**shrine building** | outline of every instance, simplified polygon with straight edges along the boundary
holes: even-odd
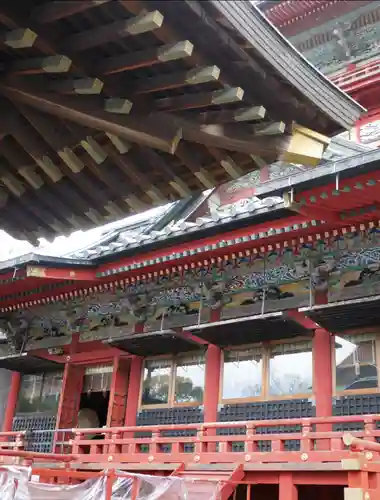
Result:
[[[257,6],[247,1],[128,1],[26,2],[22,9],[9,0],[0,6],[1,58],[0,227],[16,238],[34,244],[33,252],[0,263],[0,400],[3,404],[0,461],[9,465],[9,456],[34,458],[32,469],[41,482],[59,478],[58,456],[68,455],[65,477],[111,469],[192,480],[189,499],[243,499],[265,494],[283,500],[334,495],[346,500],[376,500],[379,496],[380,385],[377,366],[380,353],[380,153],[372,142],[348,140],[372,113],[372,104],[342,84],[339,71],[348,71],[343,62],[330,79],[322,75],[331,69],[304,58],[299,51],[305,37],[315,35],[333,17],[374,16],[375,2],[259,2]],[[37,247],[38,241],[106,224],[99,238],[87,246],[58,257],[44,255]],[[310,4],[322,4],[318,27],[311,24]]]

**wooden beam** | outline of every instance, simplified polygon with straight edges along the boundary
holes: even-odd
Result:
[[[106,149],[112,159],[119,167],[134,183],[137,186],[152,200],[153,204],[157,204],[159,205],[170,202],[169,201],[156,186],[153,185],[145,174],[135,165],[135,161],[130,155],[124,154],[116,154],[109,148]],[[125,196],[125,201],[133,210],[140,211],[143,207],[148,208],[141,202],[136,203],[136,197],[132,195]]]
[[[274,161],[279,155],[284,153],[289,145],[291,140],[292,135],[284,134],[279,137],[255,137],[249,129],[238,127],[240,126],[214,125],[200,126],[196,127],[192,124],[186,125],[181,119],[183,134],[183,138],[191,142],[202,144],[208,147],[212,147],[249,154],[259,155]]]
[[[129,54],[118,55],[107,58],[100,62],[95,69],[98,73],[107,75],[134,70],[138,68],[147,67],[175,60],[191,57],[194,46],[190,41],[186,40],[176,43],[162,46],[158,48],[136,51]]]
[[[152,149],[146,148],[139,148],[138,153],[144,163],[150,165],[152,169],[158,169],[163,176],[165,180],[180,197],[187,197],[192,195],[192,192],[184,181],[176,175],[175,171],[171,168],[159,154]]]
[[[81,140],[80,143],[84,149],[91,157],[95,162],[95,163],[99,165],[105,162],[107,158],[107,154],[105,151],[93,137],[87,136],[85,140]]]
[[[99,94],[103,91],[104,83],[100,79],[96,78],[91,78],[87,77],[85,78],[76,78],[59,81],[49,82],[42,82],[47,89],[53,91],[66,94],[93,95]]]
[[[12,30],[4,33],[0,38],[1,42],[9,47],[14,49],[18,49],[29,48],[33,46],[38,36],[35,32],[28,28],[20,28],[18,29]]]
[[[217,183],[216,182],[211,173],[206,170],[197,159],[195,154],[195,150],[191,148],[191,146],[185,142],[181,142],[176,152],[176,156],[181,160],[197,179],[204,188],[209,189],[215,187]]]
[[[94,269],[84,269],[68,268],[70,269],[62,268],[55,268],[45,267],[33,265],[34,266],[28,265],[26,269],[26,276],[28,277],[48,279],[59,280],[89,281],[96,281],[96,273]]]
[[[31,157],[21,148],[17,148],[14,142],[14,146],[9,140],[5,140],[0,143],[0,153],[7,160],[10,165],[14,165],[17,171],[33,189],[40,189],[44,183],[43,179],[36,171],[36,166]]]
[[[252,107],[246,107],[234,110],[207,111],[198,115],[197,120],[199,123],[206,124],[220,124],[237,122],[254,121],[263,120],[266,114],[266,109],[262,106],[254,106]]]
[[[293,127],[292,136],[290,143],[284,152],[283,160],[282,161],[316,167],[320,162],[324,152],[330,141],[330,139],[305,127],[302,127],[298,126]]]
[[[64,55],[51,55],[51,56],[32,58],[28,58],[16,60],[10,67],[10,73],[14,75],[28,75],[46,73],[65,73],[69,71],[72,65],[71,59]]]
[[[130,19],[124,19],[120,20],[94,28],[88,30],[84,30],[67,37],[64,41],[64,49],[70,51],[82,51],[94,48],[112,42],[117,42],[126,37],[146,33],[154,30],[158,28],[162,25],[164,19],[162,15],[158,10],[150,12],[143,12],[137,16]]]
[[[231,157],[227,155],[222,151],[218,149],[214,148],[208,148],[211,154],[221,165],[227,173],[232,179],[237,179],[245,174],[243,171],[234,161]]]
[[[109,98],[105,100],[104,108],[106,112],[124,115],[126,115],[130,113],[132,106],[132,102],[127,99],[121,98]]]
[[[20,199],[30,210],[34,212],[41,218],[50,224],[48,217],[52,214],[56,218],[65,222],[66,220],[74,229],[80,229],[81,227],[72,223],[70,220],[74,216],[72,210],[68,206],[64,205],[60,198],[55,185],[51,186],[42,186],[37,190],[27,190],[17,193],[17,188],[12,179],[8,179],[8,186],[15,195],[22,195]],[[16,173],[20,166],[34,166],[30,164],[32,157],[20,146],[12,139],[8,138],[0,144],[0,151],[3,157],[8,163],[7,174],[12,170]],[[41,205],[41,211],[38,215],[36,210],[39,209]],[[70,205],[77,205],[70,200]],[[31,134],[27,133],[26,136],[29,138]],[[62,188],[65,187],[61,185],[58,187]],[[16,192],[13,188],[16,187]]]
[[[238,102],[242,100],[245,92],[239,87],[236,88],[224,89],[206,93],[187,94],[175,97],[162,98],[154,101],[153,106],[158,111],[174,111],[186,109],[192,109]]]
[[[255,136],[271,136],[284,134],[286,130],[286,124],[283,122],[271,122],[267,123],[262,123],[249,128]]]
[[[119,152],[119,153],[124,154],[130,150],[131,146],[131,144],[124,140],[119,137],[109,133],[106,133],[106,134],[110,141],[113,145]]]
[[[344,222],[341,218],[339,212],[332,211],[328,209],[324,208],[319,205],[313,206],[307,205],[303,205],[292,200],[288,192],[283,194],[284,206],[308,218],[313,219],[324,220],[327,222],[332,222],[336,224],[341,224]]]
[[[155,76],[145,79],[138,80],[136,87],[133,93],[137,95],[157,92],[159,91],[172,89],[212,82],[216,82],[219,80],[220,70],[217,66],[204,66],[177,73],[172,73]]]
[[[113,134],[127,140],[168,152],[174,154],[182,134],[181,128],[174,124],[170,118],[151,115],[141,117],[119,116],[98,109],[94,109],[85,103],[78,103],[76,99],[68,96],[58,97],[51,93],[44,93],[36,92],[22,86],[0,85],[1,91],[10,99],[30,106],[63,119],[72,121],[84,126]]]
[[[82,170],[79,166],[84,165],[81,159],[75,155],[69,147],[62,148],[62,142],[69,144],[75,141],[59,123],[53,124],[46,115],[40,114],[34,110],[21,105],[19,106],[24,115],[33,126],[35,128],[30,130],[22,126],[21,116],[18,118],[18,122],[13,122],[12,134],[27,152],[36,162],[45,173],[49,174],[49,167],[57,167],[50,160],[49,155],[52,149],[58,149],[58,153],[62,160],[68,160],[65,162],[67,169],[64,165],[59,173],[64,173],[70,178],[74,185],[64,196],[69,205],[73,205],[81,208],[80,213],[84,213],[93,223],[99,223],[104,221],[103,216],[108,212],[103,210],[99,203],[107,204],[108,200],[107,196],[92,179],[88,174],[84,176],[77,176],[73,166],[78,167],[78,171]],[[44,143],[35,130],[47,141]],[[78,191],[82,196],[78,195],[75,190],[74,186],[77,187]],[[59,188],[62,192],[62,180],[61,180]],[[88,203],[91,203],[92,207],[88,210]],[[71,152],[70,161],[66,158]],[[65,188],[69,186],[65,182]],[[86,203],[85,200],[91,201]],[[61,151],[57,148],[61,147]]]
[[[54,217],[53,213],[45,210],[43,205],[40,204],[38,199],[34,198],[30,191],[29,193],[16,176],[11,173],[12,166],[3,160],[0,164],[0,179],[9,192],[9,196],[19,209],[20,213],[24,213],[24,218],[29,219],[31,215],[35,221],[30,228],[35,229],[36,224],[40,225],[44,232],[49,237],[53,234],[63,232],[67,232],[67,227],[61,221]],[[23,223],[20,228],[25,229],[25,225]],[[4,206],[1,206],[2,210],[4,210]],[[15,210],[10,207],[12,212]]]
[[[101,5],[111,0],[58,0],[48,2],[34,8],[31,13],[31,19],[39,24],[45,24],[60,20],[61,19],[69,17],[78,13],[84,12],[90,9]]]

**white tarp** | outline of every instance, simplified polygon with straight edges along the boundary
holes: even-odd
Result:
[[[55,485],[43,483],[33,480],[30,468],[4,468],[0,469],[0,500],[106,500],[107,477],[103,476],[88,480],[76,485]],[[198,500],[201,496],[202,500],[219,500],[219,484],[203,481],[193,481],[176,477],[162,477],[133,474],[129,474],[124,477],[121,471],[118,477],[114,480],[112,490],[112,500],[131,500],[137,483],[138,487],[136,500]]]

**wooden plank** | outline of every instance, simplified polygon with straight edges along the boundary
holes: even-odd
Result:
[[[187,94],[175,97],[171,97],[155,100],[153,106],[157,111],[173,111],[187,109],[192,109],[238,102],[242,100],[245,92],[239,87],[236,88],[224,89],[206,93]]]
[[[44,24],[53,22],[88,10],[108,2],[109,0],[59,0],[48,2],[34,8],[31,13],[31,18],[39,24]]]
[[[183,59],[191,56],[194,48],[193,44],[190,41],[186,40],[176,43],[162,46],[158,48],[136,51],[129,54],[118,55],[107,58],[100,62],[95,69],[98,73],[108,75],[132,70],[144,67],[149,67],[158,64],[180,59]]]
[[[164,18],[158,10],[150,12],[142,12],[137,16],[130,19],[124,19],[120,20],[94,28],[87,30],[83,30],[68,37],[64,41],[64,49],[70,51],[82,51],[97,47],[112,42],[116,42],[123,38],[130,36],[137,35],[152,31],[162,26]]]
[[[164,74],[145,79],[138,80],[133,94],[144,94],[188,86],[212,82],[216,82],[219,80],[220,70],[217,66],[205,66],[199,67],[187,71],[175,73]]]
[[[68,96],[60,96],[50,93],[44,93],[32,91],[24,86],[16,86],[0,85],[4,94],[11,99],[64,119],[69,120],[84,126],[113,134],[122,138],[171,153],[175,152],[182,133],[181,128],[174,124],[170,118],[152,115],[140,117],[133,117],[108,113],[102,110],[93,108],[91,104],[78,103],[76,99]]]

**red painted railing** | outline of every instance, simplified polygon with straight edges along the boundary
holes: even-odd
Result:
[[[380,421],[380,415],[339,417],[257,421],[161,426],[127,427],[95,429],[73,429],[72,453],[78,456],[80,462],[107,462],[148,464],[161,463],[196,463],[203,464],[214,463],[293,462],[336,462],[348,457],[349,451],[342,439],[345,432],[349,429],[353,436],[374,441],[380,437],[380,429],[376,428]],[[350,430],[355,427],[359,430]]]
[[[357,91],[369,85],[380,81],[380,60],[376,60],[355,68],[330,77],[331,81],[336,84],[339,88],[348,93]]]
[[[59,430],[54,433],[61,438],[55,440],[55,452],[60,453],[72,454],[79,463],[115,463],[146,464],[152,465],[156,463],[179,464],[195,463],[202,464],[217,463],[294,462],[336,462],[348,457],[350,453],[350,447],[344,444],[343,437],[348,431],[354,437],[375,443],[380,440],[380,414],[323,418],[309,418],[217,423],[152,426],[121,427],[113,428]],[[21,450],[30,446],[28,433],[0,433],[0,451],[8,449]],[[62,441],[63,432],[67,438]],[[374,453],[379,454],[375,445]],[[43,459],[50,458],[48,453]]]

